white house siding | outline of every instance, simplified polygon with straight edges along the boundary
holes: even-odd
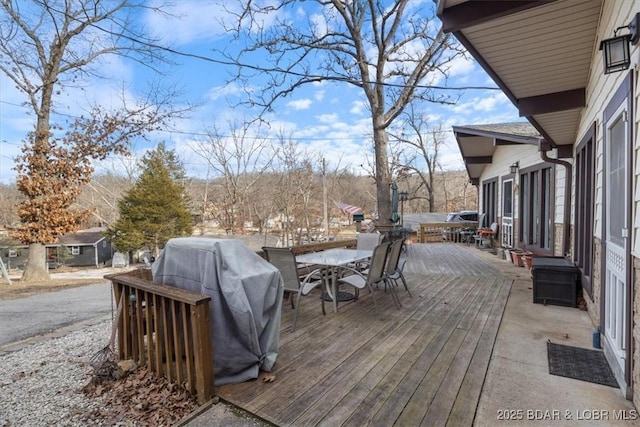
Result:
[[[567,167],[555,164],[552,167],[555,180],[554,193],[554,216],[553,233],[554,237],[553,246],[553,255],[560,256],[564,256],[563,233],[565,225],[565,213],[566,193],[565,188],[567,180]],[[553,158],[558,158],[556,149],[547,153],[548,157]],[[567,158],[560,159],[573,165],[573,159]]]
[[[640,257],[640,138],[638,130],[640,129],[640,86],[638,83],[639,74],[638,73],[638,65],[640,62],[640,49],[638,44],[633,51],[632,64],[636,64],[634,74],[632,92],[634,96],[633,107],[634,116],[633,117],[633,143],[633,177],[632,184],[633,198],[632,225],[632,255],[635,257]],[[640,13],[640,2],[635,2],[638,7]]]
[[[555,214],[554,219],[555,225],[562,225],[564,222],[565,190],[565,186],[567,175],[567,168],[560,165],[555,165],[554,173],[555,179],[555,186],[554,190],[555,196]],[[557,158],[556,152],[552,151],[548,155],[552,158]],[[564,255],[561,248],[555,251],[557,255]],[[563,159],[561,160],[566,161],[569,163],[573,163],[572,159]],[[561,243],[556,238],[556,247]]]
[[[587,132],[592,124],[596,122],[595,160],[594,223],[593,234],[594,238],[593,283],[593,302],[587,298],[589,313],[595,324],[600,324],[600,299],[603,277],[600,268],[602,262],[603,220],[603,187],[604,171],[603,156],[604,152],[603,139],[603,111],[622,82],[633,72],[634,113],[633,122],[634,126],[633,153],[634,157],[632,187],[631,250],[635,258],[640,254],[640,141],[638,137],[638,77],[638,64],[640,64],[640,45],[631,46],[632,66],[630,70],[604,75],[603,70],[603,58],[599,46],[601,40],[612,37],[616,28],[628,24],[635,13],[640,12],[640,1],[605,0],[599,25],[597,41],[594,47],[587,90],[587,106],[582,112],[578,134],[578,139],[582,138]],[[638,343],[640,338],[640,319],[638,315],[640,296],[637,274],[637,260],[633,260],[633,266],[636,270],[633,281],[634,285],[633,340],[633,379],[634,385],[632,399],[637,408],[640,403],[640,355]]]
[[[584,136],[594,121],[596,122],[596,158],[595,171],[596,175],[595,188],[594,236],[602,240],[603,166],[603,150],[602,113],[614,92],[628,75],[628,71],[621,72],[605,75],[603,71],[603,58],[599,46],[600,41],[613,36],[615,28],[628,24],[634,14],[640,11],[640,3],[635,1],[627,1],[612,0],[604,2],[602,17],[598,31],[597,43],[593,48],[593,60],[591,64],[590,75],[587,91],[587,105],[582,114],[578,134],[578,139]],[[640,56],[640,50],[637,45],[632,47],[632,63],[638,64]]]
[[[586,106],[583,110],[577,135],[579,140],[587,133],[594,122],[596,123],[595,153],[594,212],[594,227],[592,231],[594,238],[593,281],[593,302],[587,297],[589,312],[595,325],[600,323],[599,313],[602,278],[600,268],[602,252],[600,245],[604,239],[602,234],[603,222],[603,175],[604,171],[603,160],[604,147],[603,142],[602,116],[604,108],[610,100],[615,91],[628,76],[628,71],[621,72],[605,75],[603,71],[603,57],[599,47],[600,41],[613,36],[615,28],[627,24],[631,19],[633,8],[637,3],[630,1],[623,1],[612,0],[604,2],[596,44],[593,48],[592,61],[590,67],[590,74],[586,96]],[[635,64],[637,63],[639,52],[637,46],[631,46]],[[634,223],[633,235],[635,239],[636,232]],[[575,218],[572,218],[572,224],[575,225]],[[639,171],[636,167],[635,175]],[[571,210],[576,210],[574,205]]]

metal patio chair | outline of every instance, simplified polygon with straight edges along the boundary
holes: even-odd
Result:
[[[370,266],[366,275],[356,269],[348,267],[343,268],[342,275],[338,280],[338,284],[342,284],[352,286],[356,292],[356,300],[359,294],[359,290],[367,288],[371,293],[376,311],[378,311],[378,306],[376,297],[373,289],[376,284],[383,283],[385,287],[390,289],[395,303],[400,308],[400,303],[395,290],[395,286],[389,284],[385,272],[387,256],[391,242],[382,242],[374,248]],[[350,271],[352,274],[346,275],[344,274]]]
[[[392,284],[396,285],[399,278],[402,282],[410,298],[412,296],[405,279],[403,272],[404,265],[406,264],[406,257],[401,259],[402,251],[405,242],[401,239],[393,241],[389,252],[387,264],[385,272],[387,278],[394,283]]]
[[[377,232],[371,233],[358,233],[357,238],[356,249],[361,250],[372,250],[383,241],[384,235]],[[349,267],[354,268],[366,274],[365,270],[370,267],[368,266],[370,265],[369,261],[364,261],[358,263],[354,265],[349,265]]]
[[[476,247],[480,248],[485,247],[491,247],[493,241],[497,236],[498,228],[498,224],[494,221],[489,228],[479,228],[474,236],[475,243]]]
[[[322,269],[316,269],[309,272],[301,279],[296,260],[295,255],[291,248],[262,247],[266,255],[266,259],[280,271],[284,284],[284,290],[290,293],[291,304],[295,311],[292,332],[296,329],[298,313],[301,297],[307,295],[315,288],[322,285],[323,281],[322,279],[323,275]],[[324,305],[324,300],[320,298],[322,302],[322,310],[324,316],[326,313]],[[293,300],[293,295],[296,295],[295,304]]]
[[[376,246],[380,244],[384,236],[380,233],[375,232],[373,233],[358,233],[357,237],[357,241],[356,248],[359,250],[373,250]]]

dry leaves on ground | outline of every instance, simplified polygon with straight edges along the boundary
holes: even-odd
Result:
[[[196,400],[185,388],[170,382],[164,377],[159,377],[143,368],[139,368],[124,379],[104,382],[93,380],[82,389],[88,397],[99,399],[104,403],[103,407],[87,414],[87,420],[97,424],[102,423],[110,424],[134,422],[138,425],[150,426],[171,425],[189,414],[198,407]]]

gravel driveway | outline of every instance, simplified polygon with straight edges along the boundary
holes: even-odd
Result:
[[[90,357],[108,344],[111,329],[112,299],[110,283],[103,279],[104,274],[113,273],[112,269],[56,274],[57,277],[90,278],[95,277],[100,283],[15,299],[0,301],[0,389],[0,427],[53,425],[61,426],[112,425],[134,425],[134,422],[103,423],[91,418],[91,414],[98,412],[109,405],[99,397],[89,398],[81,390],[91,380],[93,371],[89,363]],[[268,425],[220,402],[183,421],[190,426],[221,425],[239,427]]]

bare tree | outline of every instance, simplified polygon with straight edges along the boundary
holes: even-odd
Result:
[[[404,113],[401,125],[402,130],[399,134],[391,133],[393,139],[392,150],[395,165],[397,169],[398,180],[405,179],[410,199],[426,199],[429,212],[434,212],[436,208],[435,176],[439,168],[439,156],[441,148],[445,145],[443,125],[439,123],[435,128],[430,128],[428,120],[423,110],[417,111],[412,104]],[[410,176],[415,176],[418,180],[406,180]],[[411,182],[416,182],[412,189]]]
[[[235,26],[229,28],[243,43],[229,43],[226,57],[238,66],[233,83],[245,82],[250,104],[260,106],[266,111],[273,109],[276,102],[305,85],[325,81],[349,84],[361,89],[370,112],[374,145],[377,204],[381,224],[388,224],[391,212],[389,187],[388,142],[387,129],[409,104],[415,99],[436,103],[451,102],[433,83],[446,76],[452,61],[463,53],[451,35],[443,32],[435,17],[435,6],[409,0],[318,0],[314,1],[288,0],[261,3],[251,0],[242,0]],[[256,53],[265,53],[270,60],[262,66],[256,64]],[[263,91],[255,92],[257,78],[261,81]],[[307,11],[306,19],[300,17],[300,11]],[[239,51],[233,51],[238,44],[242,46]]]
[[[83,188],[81,193],[76,202],[79,208],[86,210],[91,211],[91,223],[100,226],[111,226],[118,220],[118,202],[132,186],[130,179],[124,176],[111,173],[93,174],[91,181]]]
[[[220,222],[226,230],[232,233],[237,231],[243,226],[239,222],[242,209],[261,176],[269,169],[275,154],[274,147],[260,133],[258,125],[234,123],[230,122],[228,128],[228,134],[215,127],[208,132],[207,140],[196,142],[195,150],[198,155],[205,159],[210,168],[214,171],[221,182],[220,196],[215,202],[218,208]]]
[[[302,244],[303,237],[308,239],[311,229],[318,219],[318,226],[322,217],[321,198],[321,179],[320,174],[314,174],[313,164],[318,164],[312,156],[302,150],[291,140],[281,134],[280,145],[274,169],[278,179],[276,196],[273,201],[275,209],[281,220],[281,238],[286,246],[290,241],[295,245]]]
[[[467,209],[473,209],[477,208],[477,192],[473,187],[469,181],[468,174],[464,171],[448,171],[437,174],[436,187],[442,195],[441,198],[444,202],[440,204],[440,210],[448,212]]]
[[[12,228],[18,223],[19,217],[17,214],[17,208],[24,198],[15,185],[8,185],[0,184],[0,227],[5,227]]]
[[[51,115],[55,112],[55,100],[64,94],[67,89],[82,86],[83,78],[100,76],[99,63],[106,55],[119,55],[133,59],[150,66],[160,58],[158,51],[150,47],[154,43],[132,19],[132,12],[147,7],[147,2],[132,0],[106,2],[99,0],[58,1],[54,0],[0,0],[0,71],[7,75],[26,96],[26,105],[35,115],[35,129],[25,140],[22,153],[18,158],[18,188],[28,199],[18,208],[22,224],[15,234],[21,241],[30,245],[29,258],[22,280],[26,282],[47,279],[45,244],[54,242],[60,234],[73,231],[87,218],[90,212],[71,208],[82,186],[88,183],[93,169],[92,160],[103,159],[112,152],[124,153],[130,140],[162,125],[172,113],[166,110],[168,97],[161,101],[149,99],[139,105],[113,112],[98,109],[91,112],[91,116],[78,118],[65,135],[60,139],[61,123],[52,123]]]

